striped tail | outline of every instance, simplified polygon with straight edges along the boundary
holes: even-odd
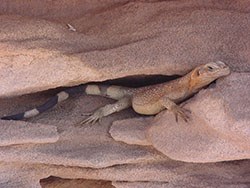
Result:
[[[20,120],[30,118],[35,116],[52,108],[60,102],[61,102],[67,99],[72,95],[74,94],[81,93],[85,92],[86,85],[80,85],[78,86],[72,87],[60,92],[56,95],[51,98],[46,102],[40,106],[33,109],[29,110],[28,111],[12,115],[1,117],[2,120]]]

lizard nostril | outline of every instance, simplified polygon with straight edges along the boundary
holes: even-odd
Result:
[[[222,63],[221,68],[226,68],[227,67],[224,63],[223,65]]]

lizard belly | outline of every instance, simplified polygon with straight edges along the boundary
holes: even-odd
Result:
[[[140,105],[132,103],[132,108],[133,106],[134,111],[140,114],[149,115],[153,115],[158,113],[164,109],[165,109],[164,106],[162,106],[159,102],[155,102],[157,103],[149,104]]]

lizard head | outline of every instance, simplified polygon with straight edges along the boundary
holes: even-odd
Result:
[[[190,85],[192,89],[196,90],[206,86],[207,85],[215,80],[219,78],[230,74],[230,68],[224,63],[220,61],[215,61],[217,62],[212,62],[199,66],[192,71],[191,74]]]

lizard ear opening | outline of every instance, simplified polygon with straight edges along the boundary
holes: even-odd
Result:
[[[195,69],[191,75],[191,78],[194,79],[195,79],[200,76],[200,69],[196,69],[196,71]]]

